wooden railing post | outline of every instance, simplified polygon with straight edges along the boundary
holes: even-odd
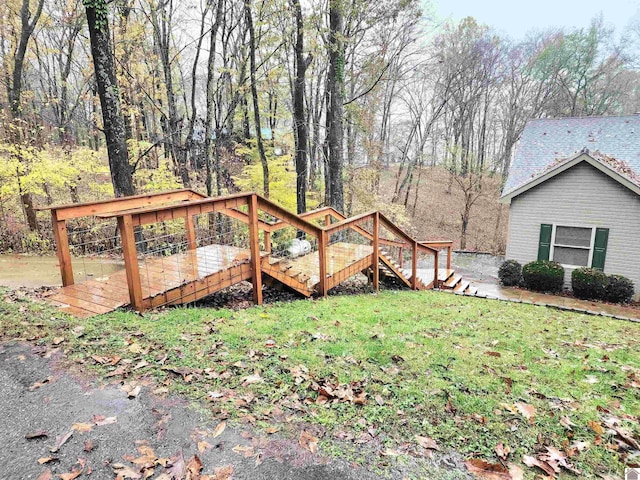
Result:
[[[57,256],[62,279],[63,286],[68,286],[74,284],[73,270],[69,246],[66,225],[66,220],[57,220],[57,212],[54,208],[51,212],[52,216],[52,222],[56,247]]]
[[[379,214],[380,213],[376,212],[373,217],[373,282],[373,287],[375,291],[379,291]]]
[[[327,214],[326,216],[325,214],[325,227],[330,226],[331,224],[331,215]]]
[[[399,266],[402,270],[403,266],[403,247],[399,247],[399,256],[398,263],[399,261]]]
[[[187,250],[195,250],[197,247],[197,242],[193,218],[194,217],[188,214],[185,218],[185,224],[187,244]]]
[[[437,249],[434,253],[434,275],[433,288],[439,288],[439,252]]]
[[[327,297],[327,276],[326,251],[328,240],[326,231],[321,231],[318,237],[319,270],[319,292],[323,297]]]
[[[258,213],[258,202],[256,194],[252,194],[248,199],[249,234],[249,238],[251,255],[253,294],[254,302],[259,305],[263,304],[261,262],[259,244]]]
[[[125,265],[130,302],[134,309],[140,312],[144,310],[141,285],[134,230],[131,215],[124,215],[117,218],[122,243],[122,247]]]
[[[271,243],[271,232],[269,232],[265,230],[264,233],[264,238],[265,250],[267,253],[271,253],[272,246]]]
[[[447,270],[450,270],[451,269],[452,251],[452,245],[449,245],[447,248],[447,259],[446,266]]]
[[[411,280],[412,284],[412,288],[413,290],[417,290],[417,281],[418,283],[417,274],[417,261],[418,245],[417,241],[413,241],[412,244],[412,278]]]

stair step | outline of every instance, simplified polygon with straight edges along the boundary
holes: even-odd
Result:
[[[451,275],[445,282],[443,286],[445,288],[452,289],[456,287],[458,283],[463,279],[460,275]]]
[[[477,294],[478,290],[476,287],[469,286],[466,292],[465,293],[469,295],[474,296]]]
[[[467,282],[466,280],[461,282],[454,288],[454,292],[461,292],[459,293],[465,292],[465,291],[469,286],[470,285],[468,281]]]

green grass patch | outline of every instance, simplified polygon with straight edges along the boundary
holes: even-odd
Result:
[[[146,376],[194,399],[203,400],[214,413],[265,428],[279,426],[285,434],[305,425],[323,432],[322,441],[326,450],[335,453],[334,437],[353,444],[374,437],[379,449],[401,449],[419,455],[415,434],[434,438],[442,448],[496,461],[495,446],[501,442],[512,450],[509,460],[518,462],[523,455],[535,455],[549,445],[562,449],[583,440],[589,447],[571,457],[571,462],[586,475],[621,475],[628,456],[616,449],[615,432],[605,424],[612,416],[636,439],[640,434],[636,416],[640,415],[640,348],[640,324],[582,315],[547,308],[457,296],[444,293],[387,291],[378,295],[344,296],[315,301],[301,301],[239,311],[183,308],[145,314],[118,312],[85,320],[72,319],[41,305],[0,293],[10,301],[0,304],[0,336],[46,344],[62,336],[67,354],[103,375],[124,365],[130,378]],[[118,366],[98,363],[90,357],[123,357]],[[515,404],[533,406],[536,414],[528,420]],[[136,370],[132,369],[143,360],[149,365]],[[592,425],[605,426],[599,435]]]

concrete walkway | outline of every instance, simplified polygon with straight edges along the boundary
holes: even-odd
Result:
[[[506,287],[492,283],[486,283],[472,282],[478,288],[478,292],[476,296],[484,298],[495,299],[553,307],[566,310],[633,321],[640,322],[640,309],[629,306],[618,305],[585,300],[581,300],[571,297],[534,292],[522,289]]]

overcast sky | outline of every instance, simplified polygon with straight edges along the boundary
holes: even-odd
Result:
[[[472,16],[481,23],[486,24],[516,40],[523,38],[526,33],[532,30],[541,30],[551,27],[587,27],[593,17],[602,12],[606,25],[614,26],[618,35],[633,17],[640,14],[640,0],[538,0],[534,1],[476,0],[431,0],[438,18],[443,19],[450,17],[456,21],[468,16]]]

